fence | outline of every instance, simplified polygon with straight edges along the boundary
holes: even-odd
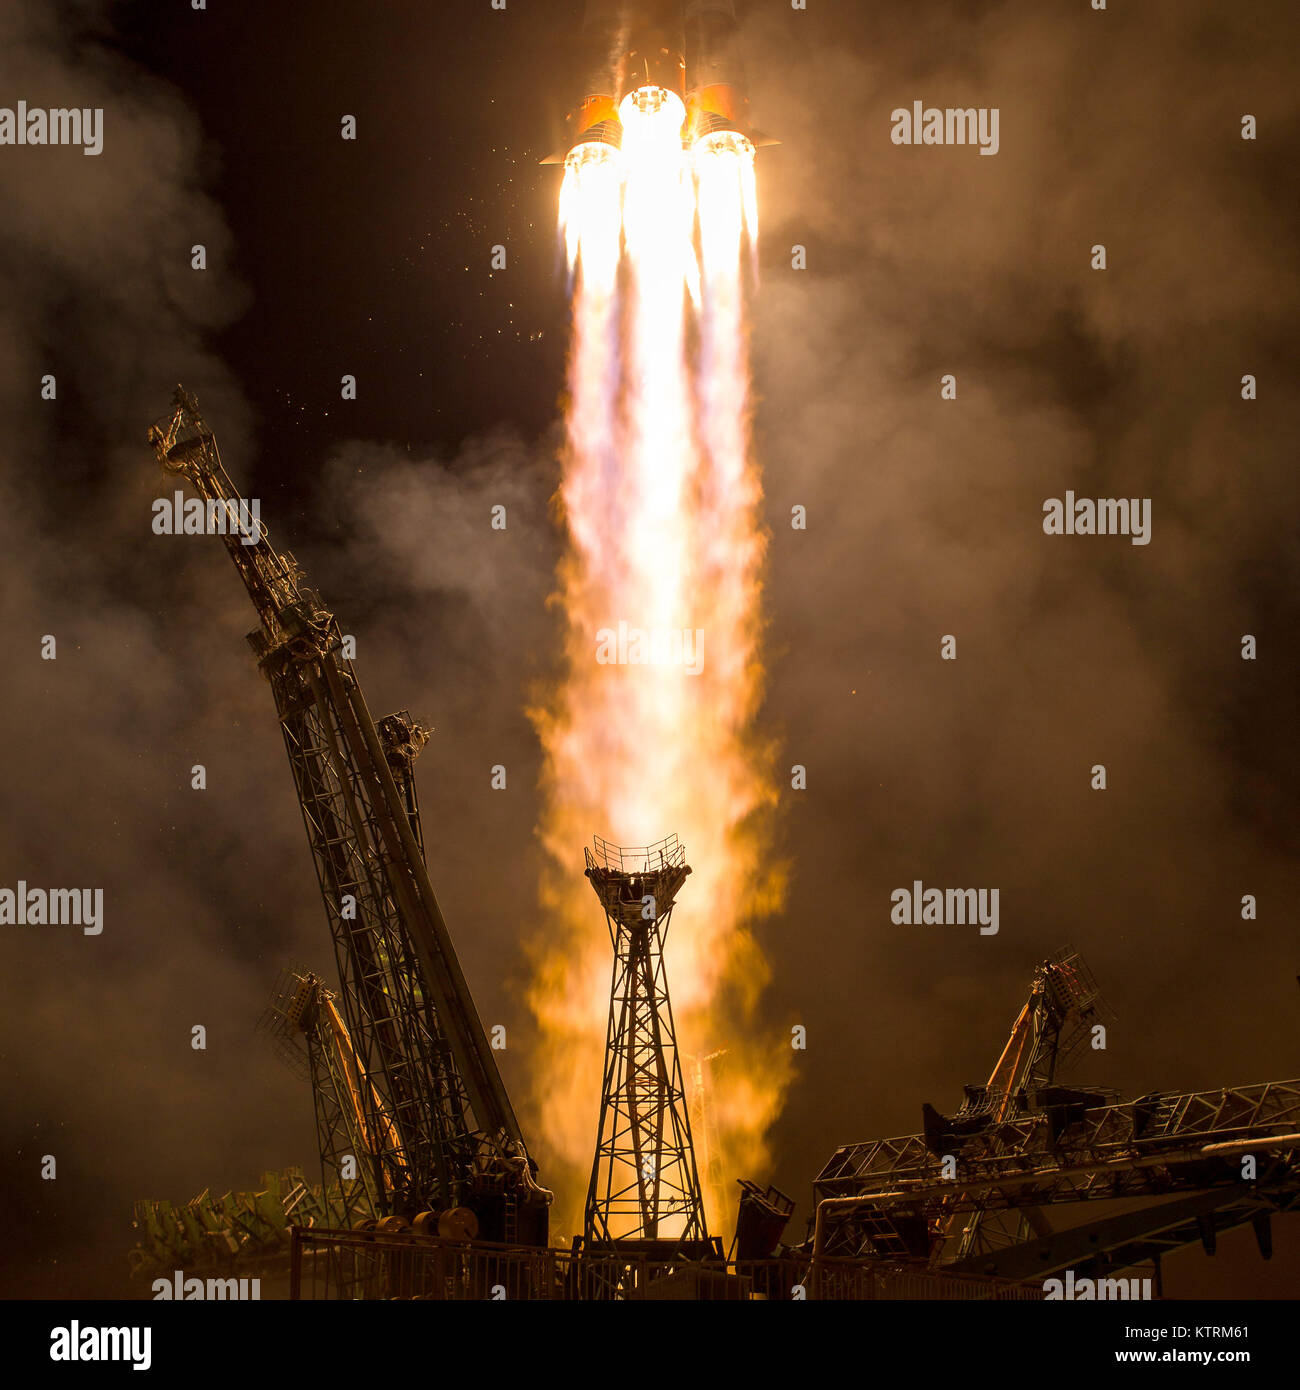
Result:
[[[567,1301],[700,1300],[738,1301],[813,1298],[840,1300],[1035,1300],[1044,1297],[1041,1287],[896,1263],[826,1258],[813,1262],[807,1257],[721,1263],[676,1261],[630,1253],[609,1254],[438,1240],[405,1234],[362,1233],[294,1227],[291,1246],[291,1298],[313,1300],[544,1300]]]

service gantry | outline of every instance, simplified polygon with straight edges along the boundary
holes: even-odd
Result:
[[[166,473],[184,478],[230,524],[221,528],[222,539],[256,609],[259,625],[248,639],[273,693],[331,932],[340,985],[338,1003],[359,1073],[355,1089],[365,1150],[353,1156],[370,1169],[365,1185],[379,1216],[404,1218],[468,1208],[457,1227],[491,1239],[545,1244],[550,1193],[541,1188],[428,876],[411,765],[425,735],[407,716],[390,716],[377,727],[369,713],[338,622],[311,589],[291,554],[276,551],[225,473],[215,439],[192,396],[178,385],[170,414],[150,429],[149,439]],[[322,1165],[332,1163],[322,1131]],[[324,1172],[327,1188],[339,1174]]]
[[[1158,1263],[1162,1255],[1197,1241],[1213,1254],[1218,1233],[1249,1223],[1264,1257],[1271,1255],[1271,1215],[1300,1211],[1300,1081],[1290,1080],[1188,1093],[1160,1092],[1121,1103],[1112,1089],[1061,1085],[1057,1071],[1072,1049],[1110,1017],[1080,956],[1068,948],[1037,967],[1030,995],[987,1085],[967,1088],[965,1104],[950,1117],[923,1106],[923,1133],[838,1148],[815,1180],[812,1252],[821,1288],[834,1288],[834,1258],[916,1261],[937,1269],[1037,1281],[1073,1268],[1077,1277],[1095,1277],[1148,1261]],[[1048,1214],[1074,1204],[1126,1199],[1126,1209],[1059,1230]]]

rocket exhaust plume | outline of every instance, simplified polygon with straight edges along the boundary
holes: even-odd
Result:
[[[541,1031],[539,1129],[552,1163],[569,1173],[556,1221],[577,1230],[595,1139],[610,985],[608,941],[593,913],[580,850],[596,832],[624,843],[649,844],[672,832],[692,847],[693,889],[666,955],[680,1042],[685,1053],[727,1052],[709,1087],[710,1124],[725,1185],[705,1192],[711,1230],[730,1231],[733,1179],[764,1165],[764,1135],[779,1109],[792,1055],[779,1036],[759,1036],[753,1014],[768,974],[751,929],[782,902],[784,873],[771,857],[775,750],[752,727],[763,689],[761,591],[765,538],[759,520],[761,486],[749,449],[749,383],[745,307],[748,255],[758,231],[753,142],[733,124],[697,129],[663,49],[655,76],[613,101],[589,97],[580,109],[560,195],[560,224],[570,262],[572,317],[563,480],[557,501],[568,541],[553,599],[565,618],[563,674],[530,711],[543,745],[544,930],[534,945],[529,1001]]]

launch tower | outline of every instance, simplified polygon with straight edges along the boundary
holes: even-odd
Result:
[[[585,1245],[588,1250],[629,1249],[700,1257],[711,1252],[663,960],[663,948],[675,898],[690,869],[676,835],[644,848],[623,849],[596,837],[594,850],[585,850],[586,873],[604,909],[615,954],[598,1138],[585,1211]]]
[[[220,533],[260,619],[248,639],[272,690],[340,971],[338,992],[327,1001],[312,986],[284,1001],[285,1023],[316,1028],[315,1010],[327,1003],[338,1069],[332,1090],[316,1088],[329,1110],[320,1125],[325,1183],[333,1182],[338,1153],[330,1136],[347,1132],[376,1216],[406,1221],[468,1208],[485,1238],[545,1245],[551,1194],[541,1187],[430,881],[411,764],[428,736],[405,712],[373,722],[338,620],[311,588],[291,555],[274,550],[259,519],[243,533],[230,524]],[[178,385],[170,413],[152,428],[148,437],[166,474],[186,479],[217,516],[243,519],[252,513],[224,470],[215,438],[190,394]]]

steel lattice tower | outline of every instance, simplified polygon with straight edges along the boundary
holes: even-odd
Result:
[[[654,1242],[687,1251],[709,1243],[664,966],[663,947],[676,895],[690,871],[676,835],[647,847],[623,850],[596,837],[594,850],[585,850],[586,872],[605,912],[615,953],[598,1139],[586,1205],[584,1242],[587,1249]]]
[[[335,1111],[346,1105],[361,1137],[355,1157],[367,1166],[366,1188],[380,1215],[410,1218],[459,1206],[474,1208],[495,1238],[544,1244],[550,1193],[536,1184],[523,1138],[429,878],[411,765],[427,734],[404,713],[373,722],[338,621],[311,588],[291,555],[274,550],[260,521],[248,526],[249,509],[223,468],[214,433],[203,420],[194,397],[178,386],[171,411],[148,434],[164,472],[188,480],[213,517],[260,620],[248,640],[271,687],[331,930],[339,979],[336,1037],[345,1040],[352,1073],[322,1122],[322,1135],[336,1133]]]
[[[1021,1113],[1028,1095],[1053,1085],[1094,1024],[1114,1019],[1082,957],[1070,946],[1038,965],[1029,995],[986,1086],[968,1089],[968,1099],[957,1116],[989,1116],[998,1124]],[[1028,1241],[1035,1228],[1025,1213],[976,1212],[950,1222],[944,1238],[955,1242],[955,1259]]]
[[[391,1178],[382,1193],[375,1184],[384,1182],[385,1166],[376,1159],[388,1152],[401,1153],[400,1140],[389,1123],[382,1137],[371,1130],[373,1116],[383,1113],[379,1098],[372,1094],[368,1105],[364,1094],[369,1085],[333,992],[327,989],[321,978],[309,970],[285,970],[259,1027],[272,1038],[283,1059],[298,1074],[311,1082],[322,1171],[322,1194],[334,1224],[344,1230],[353,1229],[358,1220],[383,1217],[392,1189]]]

